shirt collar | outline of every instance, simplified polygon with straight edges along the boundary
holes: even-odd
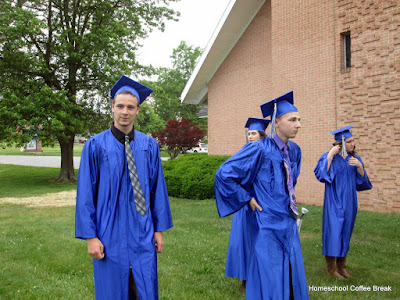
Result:
[[[113,123],[111,126],[111,131],[114,136],[120,143],[124,145],[125,143],[125,133],[124,133],[115,127]],[[133,141],[134,139],[134,126],[132,130],[128,135],[130,139],[130,141]]]
[[[290,148],[289,140],[287,144],[284,143],[282,140],[278,135],[279,134],[275,134],[273,138],[273,139],[279,148],[279,149],[283,151],[283,147],[284,149],[285,145],[289,146],[288,147],[289,150]]]

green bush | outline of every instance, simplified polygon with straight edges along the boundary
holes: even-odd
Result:
[[[163,167],[169,196],[190,199],[205,199],[214,198],[214,177],[218,167],[230,156],[210,156],[205,153],[194,153],[192,154],[185,154],[176,159],[170,160],[163,162]]]

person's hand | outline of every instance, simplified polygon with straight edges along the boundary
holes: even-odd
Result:
[[[356,158],[352,156],[351,158],[350,156],[348,163],[350,164],[348,165],[354,166],[360,169],[361,167],[362,169],[362,163]]]
[[[154,238],[156,250],[157,253],[161,253],[163,249],[164,245],[164,242],[162,232],[155,232],[154,234]]]
[[[262,208],[257,202],[254,197],[249,201],[249,204],[252,210],[255,211],[257,208],[260,211],[264,210]]]
[[[104,258],[104,247],[101,241],[97,238],[89,238],[87,239],[88,245],[88,253],[94,258],[98,260],[100,260]]]
[[[341,149],[340,145],[335,145],[337,146],[332,147],[329,152],[328,154],[328,158],[332,158],[337,154],[339,153]]]

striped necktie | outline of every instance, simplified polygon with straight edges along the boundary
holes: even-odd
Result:
[[[146,204],[142,191],[137,173],[135,162],[130,145],[130,140],[129,136],[125,136],[125,149],[128,166],[130,178],[131,178],[132,186],[134,195],[134,199],[136,207],[136,210],[143,216],[145,215],[146,211]]]
[[[290,205],[289,203],[290,212],[293,217],[293,218],[297,219],[299,213],[298,212],[293,184],[292,171],[291,173],[290,161],[287,143],[284,147],[283,152],[283,160],[286,172],[287,181],[287,185],[290,198]]]

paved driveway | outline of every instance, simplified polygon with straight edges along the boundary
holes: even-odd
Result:
[[[44,167],[61,168],[61,157],[57,156],[42,156],[20,155],[0,155],[0,164],[7,164],[18,165],[29,166]],[[74,168],[78,170],[80,162],[80,157],[74,157]]]

